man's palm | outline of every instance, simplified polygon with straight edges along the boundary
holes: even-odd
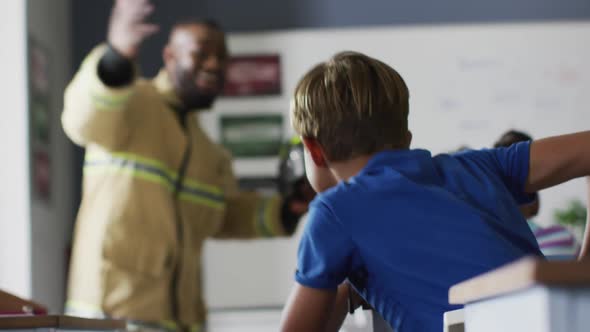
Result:
[[[150,23],[146,23],[146,19],[154,10],[154,6],[147,0],[116,0],[111,15],[107,40],[112,47],[124,56],[131,59],[135,58],[138,54],[141,43],[148,37],[158,31],[158,26]]]

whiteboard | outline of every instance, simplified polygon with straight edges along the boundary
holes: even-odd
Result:
[[[452,151],[465,144],[474,148],[489,147],[506,130],[513,128],[527,131],[536,138],[590,129],[590,22],[544,23],[395,27],[325,30],[309,30],[229,35],[230,50],[235,54],[258,53],[280,53],[282,58],[283,95],[278,97],[223,99],[217,102],[214,111],[203,115],[202,124],[215,139],[219,136],[217,121],[218,115],[251,112],[282,112],[287,115],[289,100],[298,79],[315,64],[342,50],[360,51],[388,63],[401,73],[410,89],[410,128],[414,135],[413,147],[430,149],[433,153]],[[290,239],[244,241],[209,241],[206,246],[205,268],[206,298],[211,308],[283,305],[293,281],[296,259],[297,237]],[[586,199],[583,180],[576,180],[541,193],[541,213],[537,220],[542,224],[553,223],[553,210],[564,206],[572,198]],[[260,163],[236,161],[235,166],[237,174],[275,174],[275,162],[266,160]]]

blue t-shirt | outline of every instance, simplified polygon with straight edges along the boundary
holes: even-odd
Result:
[[[529,142],[523,142],[507,148],[464,152],[453,155],[431,156],[430,152],[423,150],[386,151],[375,155],[358,175],[321,194],[312,202],[298,254],[298,268],[295,278],[300,285],[322,289],[334,289],[346,279],[389,323],[397,332],[414,331],[441,331],[443,327],[443,312],[459,308],[448,303],[448,291],[450,286],[530,254],[542,256],[534,237],[517,205],[528,202],[532,198],[524,192],[529,166]]]

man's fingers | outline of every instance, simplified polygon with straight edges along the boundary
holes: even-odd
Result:
[[[136,23],[141,23],[146,20],[146,19],[155,9],[156,8],[152,5],[148,5],[148,6],[141,7],[139,8],[135,8],[125,13],[128,15],[129,20]]]
[[[147,4],[139,9],[138,11],[138,15],[139,15],[143,18],[141,19],[145,18],[151,14],[152,14],[155,9],[155,6],[151,4]]]
[[[123,17],[127,17],[128,20],[135,22],[140,22],[144,20],[148,16],[154,12],[155,6],[147,1],[128,0],[121,3],[117,3],[115,7],[114,12],[118,15]]]
[[[152,35],[159,31],[159,26],[155,24],[142,24],[138,26],[136,31],[140,33],[143,37],[147,37]]]
[[[114,7],[121,10],[125,11],[129,12],[127,11],[133,10],[133,8],[137,8],[137,6],[141,6],[145,1],[146,0],[117,0]]]

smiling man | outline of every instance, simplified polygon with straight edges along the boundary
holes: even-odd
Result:
[[[200,127],[194,114],[210,108],[222,89],[227,59],[227,51],[224,33],[216,23],[208,21],[191,21],[175,25],[163,52],[164,67],[154,80],[146,80],[136,76],[135,63],[142,42],[159,28],[145,20],[155,8],[146,0],[117,0],[112,12],[106,44],[99,46],[90,53],[66,90],[62,120],[65,132],[75,143],[86,148],[84,167],[83,196],[76,223],[68,289],[67,311],[78,315],[98,317],[105,316],[128,319],[147,327],[201,331],[205,327],[206,313],[201,284],[201,251],[206,237],[229,238],[252,238],[262,236],[280,236],[292,233],[300,216],[307,209],[307,202],[300,199],[296,189],[288,198],[263,196],[239,191],[232,170],[230,157],[221,147],[213,143]]]

